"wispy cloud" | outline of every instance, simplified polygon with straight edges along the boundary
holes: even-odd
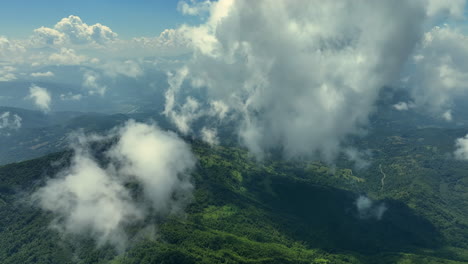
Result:
[[[22,125],[22,119],[19,115],[15,114],[11,114],[11,113],[7,111],[0,114],[0,130],[18,130]]]
[[[36,72],[29,74],[33,77],[53,77],[54,75],[54,73],[50,71],[46,71],[48,72]]]
[[[50,111],[51,97],[51,96],[47,89],[38,86],[34,84],[30,86],[28,98],[32,100],[37,107],[43,111],[46,112]]]
[[[387,210],[388,209],[384,203],[376,203],[367,197],[362,195],[357,198],[355,202],[356,208],[358,212],[358,217],[362,219],[370,219],[375,218],[373,219],[381,220],[384,214]]]
[[[157,126],[129,121],[125,125],[106,136],[90,135],[79,134],[74,136],[74,141],[72,145],[74,152],[71,165],[47,181],[45,186],[39,189],[33,196],[41,208],[52,212],[57,216],[52,226],[67,234],[87,234],[95,238],[99,245],[110,243],[121,250],[125,248],[128,242],[125,227],[132,224],[140,224],[151,213],[162,217],[172,213],[181,212],[186,204],[190,201],[193,188],[190,178],[190,171],[194,168],[195,160],[189,146],[174,133],[162,131]],[[115,137],[118,141],[104,155],[109,159],[107,165],[103,165],[96,157],[89,146],[107,140]],[[142,187],[144,200],[137,199],[126,185],[130,182],[135,182]]]
[[[215,101],[229,109],[230,119],[238,120],[238,134],[243,144],[260,157],[273,147],[283,149],[287,156],[318,156],[325,160],[333,160],[342,149],[342,142],[350,135],[360,134],[367,123],[368,116],[372,111],[381,88],[400,79],[401,71],[413,54],[424,34],[424,28],[444,16],[459,16],[457,10],[465,4],[460,1],[451,2],[437,1],[380,1],[376,3],[372,1],[347,2],[297,1],[293,4],[288,1],[278,1],[274,7],[267,1],[242,1],[222,0],[215,2],[182,1],[178,8],[185,14],[207,16],[199,26],[184,25],[178,29],[192,44],[194,55],[183,67],[169,75],[169,88],[166,94],[165,114],[184,133],[192,132],[192,125],[197,118],[209,116]],[[202,89],[207,95],[205,103],[190,97],[185,89]],[[212,126],[219,125],[218,119]]]

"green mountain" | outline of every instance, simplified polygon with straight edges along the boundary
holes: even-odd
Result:
[[[381,126],[366,137],[355,142],[360,148],[372,150],[372,162],[366,169],[356,170],[351,162],[343,157],[339,158],[334,166],[311,160],[289,161],[279,158],[271,158],[261,162],[254,161],[245,150],[232,146],[210,147],[197,141],[191,141],[192,148],[198,159],[197,170],[192,174],[195,188],[193,201],[183,213],[164,218],[154,216],[137,225],[126,227],[132,239],[126,252],[117,252],[111,245],[96,247],[96,242],[86,236],[64,236],[49,226],[54,216],[41,210],[29,199],[31,193],[44,184],[45,179],[53,175],[68,163],[71,152],[61,152],[37,159],[0,167],[0,263],[318,263],[468,263],[468,163],[454,160],[449,154],[453,152],[453,142],[467,131],[457,128],[430,128],[391,130]],[[359,212],[357,204],[360,198],[371,202],[377,211]],[[126,186],[137,195],[139,187],[137,183]]]

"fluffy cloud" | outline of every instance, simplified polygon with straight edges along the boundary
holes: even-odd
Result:
[[[50,54],[48,58],[48,62],[51,64],[62,65],[79,65],[87,60],[86,56],[82,55],[76,54],[75,50],[66,48],[61,48],[59,52],[54,53]]]
[[[31,85],[30,89],[29,90],[30,93],[28,97],[29,99],[33,100],[34,104],[40,109],[45,112],[46,112],[50,111],[51,97],[50,93],[44,88],[40,87],[36,85]]]
[[[422,42],[416,53],[413,63],[408,84],[417,107],[423,108],[447,119],[449,111],[454,106],[454,99],[464,95],[468,89],[468,37],[458,30],[447,26],[439,27],[437,26],[425,34]]]
[[[143,184],[144,192],[146,197],[151,203],[153,209],[160,213],[169,213],[181,210],[180,206],[186,203],[190,197],[189,195],[193,188],[188,176],[188,172],[193,169],[195,164],[193,156],[188,145],[184,142],[174,133],[163,132],[154,126],[134,122],[130,122],[119,131],[120,139],[114,148],[109,152],[109,156],[114,159],[119,161],[121,165],[119,173],[133,177]]]
[[[78,101],[82,99],[83,95],[81,94],[74,94],[70,92],[71,93],[66,94],[62,94],[60,95],[60,99],[63,101]]]
[[[119,45],[120,45],[118,49],[131,56],[155,56],[153,55],[167,56],[178,55],[190,52],[191,44],[190,39],[186,37],[184,33],[179,29],[166,29],[157,36],[155,37],[142,37],[134,38],[127,42],[120,42]]]
[[[217,132],[215,129],[211,129],[204,127],[203,127],[201,131],[201,139],[205,142],[211,145],[215,145],[219,144],[219,139],[217,136]]]
[[[454,153],[456,159],[463,160],[468,160],[468,135],[464,136],[466,137],[459,138],[455,141],[455,145],[456,149]]]
[[[88,234],[94,237],[100,245],[110,243],[120,249],[124,249],[128,238],[123,228],[129,225],[139,223],[151,212],[160,216],[165,216],[171,213],[179,212],[190,199],[193,187],[190,181],[189,172],[194,168],[195,160],[188,146],[175,134],[162,131],[156,126],[129,121],[125,126],[113,132],[109,137],[77,135],[73,144],[74,154],[70,167],[65,169],[53,178],[49,179],[44,187],[38,190],[33,197],[43,209],[53,212],[57,217],[52,226],[66,233],[75,234]],[[117,136],[117,143],[105,153],[110,162],[105,166],[97,161],[90,148],[90,144],[110,139]],[[125,183],[136,182],[142,186],[147,203],[139,202],[131,194]]]
[[[30,40],[36,45],[60,45],[69,43],[72,44],[97,44],[101,45],[116,40],[117,34],[115,33],[108,27],[98,23],[93,25],[89,25],[83,22],[80,17],[72,15],[68,17],[64,18],[55,25],[54,28],[41,27],[34,30],[34,34]]]
[[[42,208],[53,212],[60,216],[62,221],[57,221],[54,226],[64,232],[75,234],[89,233],[97,238],[99,245],[110,241],[120,248],[124,247],[125,238],[125,234],[122,229],[124,225],[137,220],[141,220],[144,212],[133,204],[128,190],[124,188],[122,184],[105,170],[99,166],[86,149],[75,149],[75,154],[70,168],[63,172],[63,176],[54,179],[50,179],[45,187],[42,188],[34,195],[39,201]]]
[[[399,111],[404,111],[409,110],[409,109],[414,107],[414,104],[410,102],[406,103],[408,102],[398,102],[398,103],[393,105],[394,109],[398,110]]]
[[[184,133],[191,130],[190,123],[199,116],[208,115],[211,102],[221,102],[240,123],[238,133],[243,144],[260,157],[268,149],[279,147],[290,157],[306,155],[331,160],[340,150],[341,143],[350,134],[358,134],[366,123],[380,89],[399,78],[400,71],[422,34],[422,29],[426,22],[426,9],[423,1],[377,1],[363,0],[352,2],[297,1],[293,6],[289,1],[278,1],[273,7],[269,1],[243,1],[222,0],[212,3],[206,22],[198,26],[182,26],[179,30],[191,41],[196,53],[183,69],[170,76],[165,113]],[[207,95],[207,106],[191,98],[185,98],[181,92],[184,81],[196,89],[203,89]]]
[[[442,15],[455,17],[459,18],[463,17],[464,8],[467,1],[463,0],[453,0],[449,1],[443,0],[428,0],[427,3],[428,3],[427,14],[429,16],[435,16]]]
[[[198,2],[194,0],[190,0],[189,4],[185,1],[179,1],[177,8],[182,14],[191,15],[198,15],[196,16],[202,15],[206,13],[210,10],[212,3],[211,1],[207,0]]]
[[[66,40],[66,38],[65,34],[55,29],[45,27],[41,27],[34,30],[34,34],[31,38],[31,43],[35,46],[42,47],[40,46],[49,45],[60,45],[65,44]]]
[[[355,202],[356,208],[358,212],[358,217],[362,219],[367,219],[374,218],[378,220],[381,220],[383,216],[387,209],[387,208],[384,203],[379,203],[377,204],[366,196],[360,195],[356,200]]]
[[[6,37],[0,36],[0,61],[17,62],[18,60],[19,54],[20,54],[24,53],[26,49],[22,43],[20,41],[10,40]]]
[[[16,75],[14,73],[16,70],[16,68],[11,66],[2,66],[4,67],[0,67],[0,82],[3,81],[11,81],[17,79]]]
[[[49,71],[45,72],[36,72],[29,74],[33,77],[53,77],[55,74],[53,72]]]
[[[109,62],[99,67],[103,69],[106,74],[112,77],[116,77],[117,75],[121,75],[129,77],[135,78],[139,77],[143,75],[143,69],[140,65],[140,64],[135,61],[131,60],[127,60],[122,62],[118,61],[115,61]]]
[[[22,124],[22,118],[16,114],[9,114],[11,113],[7,111],[0,114],[0,130],[4,129],[11,130],[16,130],[20,128]]]
[[[83,76],[83,81],[82,85],[89,90],[89,94],[95,94],[104,95],[107,88],[108,87],[104,85],[100,85],[98,82],[101,76],[97,73],[92,71],[86,71]]]
[[[445,111],[442,115],[442,118],[447,121],[449,122],[453,120],[451,119],[453,119],[451,110],[449,110]]]
[[[133,78],[137,78],[143,75],[145,71],[142,57],[167,56],[181,55],[190,52],[190,42],[179,30],[167,29],[155,36],[147,36],[134,38],[129,40],[119,39],[117,34],[108,27],[99,23],[89,25],[76,16],[72,15],[62,19],[52,27],[43,26],[35,29],[29,38],[21,40],[9,39],[0,35],[0,67],[7,65],[18,68],[20,72],[28,72],[39,66],[57,65],[61,66],[68,65],[80,65],[102,70],[107,75],[114,78],[120,75]],[[0,81],[10,81],[19,78],[17,74],[0,69]],[[31,77],[51,77],[49,76],[41,76],[35,73]],[[146,65],[154,68],[154,63]]]
[[[370,151],[365,151],[361,152],[354,148],[347,147],[342,151],[349,160],[354,162],[354,165],[356,169],[360,170],[366,168],[370,165],[370,161],[371,153]]]

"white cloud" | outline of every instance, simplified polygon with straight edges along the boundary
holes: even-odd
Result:
[[[191,42],[195,50],[194,56],[183,69],[183,74],[177,72],[170,77],[165,113],[184,133],[191,130],[190,123],[196,118],[211,112],[201,104],[187,112],[187,99],[181,96],[182,83],[186,82],[198,89],[206,89],[208,107],[214,101],[223,103],[240,123],[238,133],[243,144],[260,157],[273,146],[282,148],[288,156],[317,155],[326,160],[332,160],[340,150],[341,143],[351,134],[358,134],[366,123],[380,88],[400,78],[400,70],[410,56],[421,35],[426,16],[425,6],[420,1],[378,1],[364,0],[355,2],[297,1],[293,4],[288,1],[277,1],[274,6],[268,1],[242,1],[221,0],[211,3],[209,15],[205,23],[198,26],[183,26],[179,29]]]
[[[83,94],[74,94],[70,92],[67,94],[62,94],[60,95],[60,99],[63,101],[77,101],[81,100],[83,96],[81,95]]]
[[[66,35],[63,33],[55,29],[45,27],[41,27],[34,30],[34,33],[31,38],[31,44],[34,46],[39,47],[51,45],[61,45],[65,44],[66,40]]]
[[[103,69],[107,75],[114,77],[118,76],[116,75],[121,75],[129,77],[135,78],[139,77],[143,75],[143,69],[140,65],[140,64],[132,60],[128,60],[124,61],[113,61],[103,64],[105,65],[99,66],[99,67]]]
[[[430,111],[438,115],[447,117],[449,112],[454,104],[454,99],[464,95],[468,89],[468,37],[459,31],[448,26],[442,27],[435,27],[429,32],[425,34],[421,46],[417,49],[416,56],[421,59],[415,60],[412,68],[411,77],[408,84],[416,106]]]
[[[211,104],[211,109],[210,111],[212,116],[216,116],[221,120],[225,118],[229,111],[229,106],[228,106],[221,101],[212,101]]]
[[[162,131],[155,126],[130,121],[121,128],[115,131],[108,137],[79,135],[75,137],[74,154],[70,167],[65,169],[53,178],[48,180],[45,185],[36,192],[33,197],[43,209],[51,211],[57,216],[52,226],[63,232],[73,234],[87,234],[96,239],[99,245],[110,243],[120,249],[124,249],[127,243],[127,235],[124,229],[130,224],[139,223],[151,213],[160,216],[164,216],[181,211],[190,199],[193,186],[190,181],[190,171],[194,168],[195,160],[188,145],[173,133]],[[117,143],[104,154],[109,158],[109,164],[105,166],[99,163],[94,156],[90,148],[90,144],[117,137]],[[125,184],[132,181],[141,185],[147,203],[142,202],[131,195]]]
[[[40,87],[36,85],[31,85],[30,89],[29,90],[30,93],[28,97],[30,99],[35,103],[35,105],[43,111],[46,112],[50,111],[51,97],[50,93],[44,88]]]
[[[10,81],[17,79],[16,75],[14,73],[16,70],[16,68],[11,66],[2,66],[4,67],[0,67],[0,82],[5,81],[5,82]]]
[[[414,107],[414,104],[411,102],[398,102],[398,103],[393,105],[394,109],[398,110],[399,111],[405,111],[409,110],[409,109]]]
[[[43,209],[51,211],[60,216],[60,217],[53,226],[57,228],[61,231],[74,234],[84,234],[88,233],[97,238],[99,245],[109,241],[120,248],[124,248],[126,239],[122,228],[125,224],[142,219],[143,214],[142,210],[132,203],[128,190],[124,188],[122,184],[105,170],[99,166],[86,150],[76,149],[74,157],[72,161],[72,165],[57,178],[49,180],[45,186],[35,193],[35,197],[40,200],[40,205]]]
[[[447,121],[450,122],[448,121],[452,121],[453,117],[452,119],[452,114],[451,110],[448,110],[442,114],[442,118]]]
[[[196,16],[202,15],[206,13],[210,10],[212,3],[212,2],[207,0],[198,2],[194,0],[190,0],[190,3],[189,3],[185,1],[179,1],[177,8],[182,14],[189,15],[198,15]]]
[[[0,114],[0,129],[17,130],[22,127],[22,119],[19,115],[15,114],[9,114],[11,113],[7,111]]]
[[[32,67],[55,65],[81,65],[103,70],[104,74],[114,78],[120,75],[137,78],[145,74],[144,64],[142,58],[160,56],[173,56],[185,54],[191,51],[190,42],[180,30],[166,29],[157,36],[146,36],[134,38],[129,40],[119,39],[117,33],[113,32],[110,28],[99,23],[89,25],[76,16],[71,15],[62,19],[52,27],[40,27],[35,29],[29,38],[21,40],[9,39],[0,35],[0,62],[19,68],[19,72],[29,72]],[[3,72],[0,68],[0,81],[10,81],[20,77],[13,72]],[[154,67],[153,63],[150,67]]]
[[[33,77],[53,77],[54,75],[54,73],[50,71],[46,71],[48,72],[36,72],[29,74]]]
[[[79,65],[87,60],[86,56],[77,54],[76,53],[73,49],[62,48],[61,47],[60,52],[54,53],[52,53],[48,58],[49,63],[53,64],[64,65]]]
[[[427,13],[430,16],[435,16],[439,15],[452,16],[458,18],[459,18],[463,17],[463,13],[465,9],[466,0],[449,0],[451,1],[443,0],[428,0],[428,4]]]
[[[79,16],[70,15],[69,17],[63,18],[52,28],[42,27],[35,29],[31,41],[35,46],[46,45],[55,45],[74,44],[78,45],[89,44],[97,44],[99,45],[116,40],[117,34],[115,33],[108,27],[98,23],[93,25],[89,25],[83,22]]]
[[[159,213],[167,213],[179,211],[181,205],[186,204],[190,196],[193,186],[190,181],[188,172],[194,168],[195,161],[189,146],[184,142],[174,133],[162,131],[154,126],[130,121],[119,131],[120,139],[116,146],[109,152],[109,156],[121,162],[120,173],[134,177],[143,184],[144,193],[148,200],[152,202],[152,207]]]
[[[361,195],[356,199],[355,203],[359,218],[364,219],[374,218],[378,220],[381,220],[383,216],[387,209],[387,208],[384,203],[375,204],[375,202],[374,202],[367,197],[362,195]]]
[[[343,150],[343,152],[350,161],[354,162],[354,164],[355,168],[359,170],[362,169],[366,168],[371,164],[369,160],[371,155],[370,151],[365,151],[361,152],[354,148],[352,148],[348,147]]]
[[[454,153],[456,159],[463,160],[468,160],[468,133],[465,137],[456,139],[455,144],[456,149]]]
[[[134,38],[129,41],[123,41],[119,42],[120,46],[116,49],[126,54],[130,57],[139,56],[153,56],[157,55],[162,56],[169,56],[178,55],[190,52],[191,43],[189,39],[185,36],[181,30],[169,29],[165,29],[159,36],[155,37],[140,37]]]
[[[89,94],[93,95],[94,94],[104,95],[106,91],[107,87],[108,86],[102,85],[101,86],[98,82],[101,76],[97,73],[92,71],[86,71],[83,76],[83,81],[82,85],[87,88],[88,88],[89,92]]]
[[[219,139],[217,135],[217,131],[215,129],[211,129],[204,127],[203,127],[201,131],[201,136],[202,140],[210,145],[218,145],[219,143]]]
[[[20,55],[24,53],[26,49],[23,44],[19,41],[14,40],[10,40],[6,37],[0,36],[0,61],[17,62],[18,62]]]
[[[111,41],[115,40],[117,38],[117,34],[113,32],[110,28],[99,23],[90,26],[85,23],[77,16],[70,15],[68,18],[64,18],[54,26],[55,29],[66,34],[71,42],[77,44],[87,43],[91,42],[100,44]]]

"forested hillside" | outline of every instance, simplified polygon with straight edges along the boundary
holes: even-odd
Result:
[[[38,159],[0,167],[0,259],[3,263],[263,263],[468,263],[468,163],[453,160],[447,153],[454,151],[447,142],[464,134],[464,130],[434,129],[412,129],[401,134],[381,131],[358,142],[363,148],[373,150],[372,162],[364,169],[355,169],[353,164],[343,158],[338,160],[335,167],[316,161],[288,161],[272,158],[259,162],[250,157],[246,151],[235,147],[211,146],[192,140],[191,145],[198,161],[192,180],[195,186],[194,197],[184,213],[173,214],[168,217],[149,216],[144,223],[126,227],[131,236],[127,249],[119,252],[111,245],[98,245],[87,236],[63,235],[49,226],[54,216],[40,210],[29,195],[42,185],[47,177],[52,177],[67,164],[72,152],[61,152]],[[131,183],[126,186],[137,196],[141,185]],[[359,198],[370,205],[361,209],[358,205]]]

